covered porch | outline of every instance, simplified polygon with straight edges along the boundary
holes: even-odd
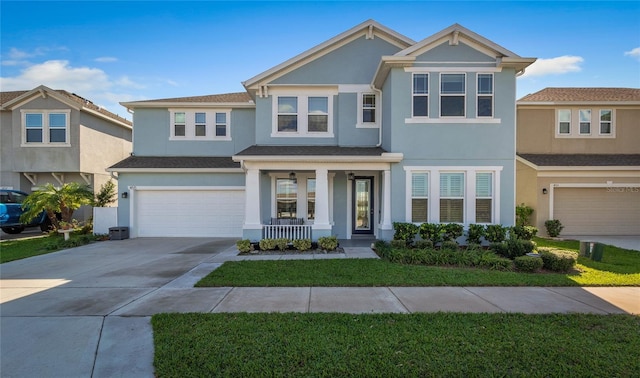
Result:
[[[334,235],[341,239],[350,239],[357,235],[370,235],[377,238],[386,237],[392,232],[391,217],[391,164],[401,161],[403,154],[389,154],[378,148],[323,146],[253,146],[232,158],[241,163],[245,173],[245,217],[243,227],[243,238],[255,241],[266,238],[311,239],[315,242],[321,237]]]

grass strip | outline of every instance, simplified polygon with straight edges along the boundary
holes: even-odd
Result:
[[[7,240],[0,243],[0,263],[3,263],[30,257],[49,253],[54,251],[46,250],[45,246],[52,240],[48,237],[44,236],[40,237],[18,240]]]
[[[228,377],[251,376],[315,377],[498,376],[522,377],[573,376],[635,376],[640,369],[637,353],[640,348],[640,318],[628,315],[604,315],[574,314],[568,315],[476,314],[439,313],[431,314],[374,314],[360,315],[329,313],[303,314],[296,313],[276,314],[260,314],[235,313],[231,314],[159,314],[152,317],[155,351],[154,364],[157,377]]]

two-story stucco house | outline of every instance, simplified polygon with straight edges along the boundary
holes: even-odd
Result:
[[[640,235],[640,89],[626,88],[547,88],[522,98],[517,103],[517,202],[526,204],[534,208],[534,224],[544,233],[544,221],[557,218],[564,226],[563,235]]]
[[[109,168],[118,174],[121,191],[126,190],[128,198],[119,200],[119,225],[130,227],[130,236],[232,236],[254,240],[276,235],[288,226],[300,235],[316,238],[332,235],[347,239],[361,235],[387,239],[393,238],[393,222],[514,224],[515,195],[515,78],[536,59],[524,58],[455,23],[418,43],[370,19],[315,47],[243,82],[246,92],[122,103],[134,112],[134,155]]]
[[[104,169],[130,155],[132,147],[132,123],[125,119],[97,106],[88,100],[64,90],[53,90],[45,86],[40,86],[32,90],[1,92],[0,119],[1,126],[0,131],[1,158],[0,165],[0,187],[21,190],[28,193],[48,183],[58,186],[71,181],[89,185],[96,191],[111,177]],[[77,217],[83,219],[90,216],[90,209],[78,212]]]

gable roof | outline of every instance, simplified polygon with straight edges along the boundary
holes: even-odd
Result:
[[[248,89],[257,87],[263,82],[277,78],[289,72],[293,69],[323,56],[340,47],[346,43],[356,38],[364,35],[368,38],[372,38],[378,36],[403,49],[415,44],[415,41],[371,19],[370,19],[306,51],[278,65],[243,82],[244,87]]]
[[[125,102],[121,102],[120,104],[130,109],[133,109],[137,107],[156,107],[179,106],[183,106],[187,105],[192,106],[199,106],[206,107],[210,106],[223,107],[254,107],[255,104],[250,96],[247,92],[235,92],[233,93],[217,94],[172,98],[159,99]]]
[[[621,102],[640,103],[640,89],[634,88],[598,88],[594,87],[590,88],[570,88],[553,87],[546,88],[532,94],[527,95],[518,100],[518,103],[552,103],[591,102],[605,103],[606,102]]]
[[[0,92],[0,109],[5,110],[9,110],[38,96],[45,97],[49,95],[59,101],[64,103],[77,110],[88,112],[128,128],[132,128],[132,123],[128,120],[113,113],[74,93],[71,93],[65,90],[54,90],[43,85],[41,85],[31,90]]]

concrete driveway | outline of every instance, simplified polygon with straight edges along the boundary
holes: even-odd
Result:
[[[588,241],[597,242],[622,248],[638,251],[640,251],[640,235],[630,236],[592,236],[584,235],[580,236],[562,235],[560,236],[564,239],[568,239],[584,241]]]

